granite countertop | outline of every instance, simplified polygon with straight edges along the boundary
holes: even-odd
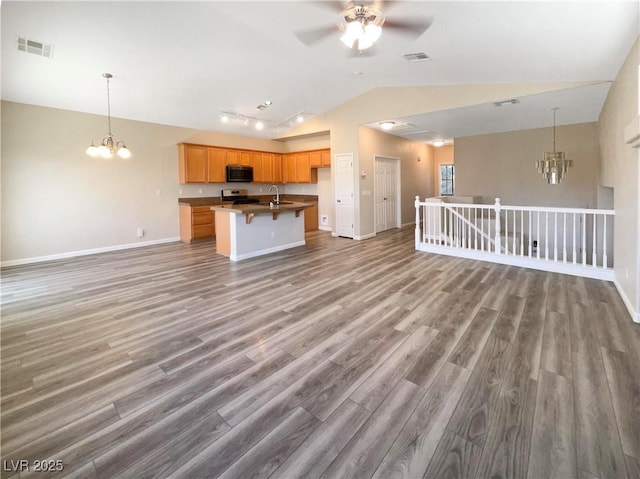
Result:
[[[219,197],[197,197],[193,198],[178,198],[178,203],[183,205],[192,206],[212,206],[224,204]],[[289,198],[299,200],[318,200],[318,195],[301,195],[293,194],[289,195],[285,194],[280,196],[282,201],[287,201]],[[258,198],[263,202],[268,202],[272,200],[273,195],[249,195],[252,197]]]
[[[242,214],[267,214],[280,212],[301,210],[314,206],[308,203],[294,202],[289,202],[272,207],[264,204],[252,204],[232,205],[228,204],[212,205],[211,209],[214,210],[230,212]]]

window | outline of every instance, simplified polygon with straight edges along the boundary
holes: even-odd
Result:
[[[455,173],[453,164],[444,164],[440,166],[440,196],[450,196],[454,195],[455,181]]]

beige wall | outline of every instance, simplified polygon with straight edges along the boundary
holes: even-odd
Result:
[[[285,151],[283,142],[236,136],[113,118],[112,130],[117,138],[124,139],[134,156],[129,160],[102,160],[89,158],[84,152],[92,139],[99,141],[106,132],[106,117],[9,102],[2,102],[1,126],[2,130],[2,241],[2,262],[46,257],[74,252],[171,239],[179,237],[177,197],[194,196],[219,196],[222,185],[178,185],[177,142],[189,142],[273,151]],[[146,231],[143,239],[136,236],[138,225]]]
[[[440,166],[444,164],[454,164],[454,145],[444,145],[440,147],[429,147],[433,149],[434,162],[433,173],[433,196],[440,196]]]
[[[624,129],[640,114],[639,99],[639,83],[638,72],[640,65],[640,40],[635,43],[610,90],[599,119],[599,134],[602,162],[602,185],[614,188],[614,203],[616,211],[614,238],[615,264],[615,274],[616,282],[624,297],[628,307],[635,309],[636,321],[640,310],[640,235],[639,231],[640,199],[640,170],[639,166],[640,150],[633,148],[624,141]]]
[[[432,195],[433,154],[431,148],[424,144],[411,141],[366,127],[359,127],[359,141],[356,194],[359,195],[356,202],[356,207],[360,211],[355,216],[361,220],[356,223],[355,236],[364,237],[375,233],[374,214],[374,159],[375,155],[400,159],[401,190],[400,194],[401,208],[401,223],[405,224],[415,222],[415,211],[414,202],[416,194],[422,198]],[[361,173],[367,171],[367,176],[362,178]],[[369,191],[371,194],[362,194]]]
[[[545,151],[552,151],[552,127],[462,138],[455,138],[456,195],[470,196],[475,195],[482,196],[485,203],[493,203],[496,197],[500,197],[503,205],[550,206],[592,208],[596,206],[597,180],[599,173],[599,154],[596,122],[556,127],[557,150],[566,152],[568,158],[574,159],[574,166],[560,185],[549,185],[537,171],[535,161],[542,158]]]

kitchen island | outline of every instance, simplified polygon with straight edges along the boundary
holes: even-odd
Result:
[[[215,213],[216,252],[236,261],[267,254],[303,245],[305,245],[304,210],[314,205],[297,202],[283,202],[273,208],[268,204],[216,205],[210,207]]]

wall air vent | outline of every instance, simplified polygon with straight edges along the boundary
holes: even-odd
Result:
[[[23,37],[18,37],[17,42],[17,47],[19,51],[31,53],[48,58],[52,58],[54,46],[50,44],[47,44],[33,40],[27,39]]]
[[[403,55],[406,60],[410,62],[424,62],[429,61],[432,59],[430,57],[423,52],[419,52],[415,53],[412,53]]]
[[[518,104],[520,102],[517,98],[513,98],[511,99],[495,102],[494,103],[495,107],[500,107]]]

